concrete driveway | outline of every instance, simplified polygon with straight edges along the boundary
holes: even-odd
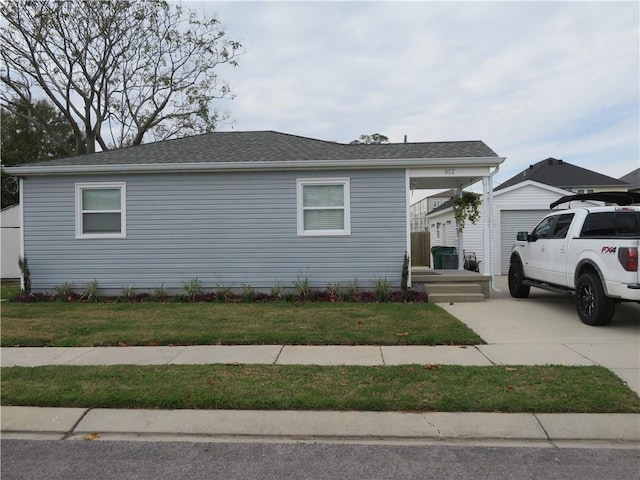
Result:
[[[500,276],[496,283],[502,292],[493,294],[487,302],[475,303],[439,304],[445,309],[465,323],[483,338],[489,344],[478,348],[495,360],[504,357],[505,363],[516,354],[526,362],[528,355],[540,362],[540,358],[547,358],[550,364],[564,355],[579,355],[611,370],[626,382],[636,393],[640,394],[640,304],[624,303],[617,305],[613,321],[609,326],[595,327],[584,325],[577,316],[573,297],[560,295],[533,288],[529,297],[525,299],[514,299],[509,295],[506,276]]]

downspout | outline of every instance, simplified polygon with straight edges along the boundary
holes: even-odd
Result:
[[[488,176],[488,196],[489,218],[489,234],[490,256],[489,272],[491,279],[491,288],[493,292],[497,293],[501,292],[496,283],[494,267],[494,240],[493,242],[494,228],[493,224],[494,222],[493,189],[493,176],[500,170],[500,166],[496,164],[495,170]]]
[[[24,180],[21,176],[19,179],[19,234],[20,252],[19,254],[21,258],[25,259],[24,222]],[[20,275],[20,280],[21,290],[25,290],[25,280],[23,272],[21,270]]]
[[[458,253],[458,270],[464,270],[464,258],[463,254],[464,250],[464,244],[463,229],[460,229],[460,227],[456,222],[456,230],[458,241],[458,247],[457,245]],[[461,198],[463,194],[463,189],[462,184],[459,184],[457,190],[456,198]]]
[[[405,169],[405,188],[406,202],[405,200],[406,207],[405,218],[406,226],[405,224],[406,244],[406,254],[410,257],[408,277],[408,281],[407,284],[408,288],[412,288],[411,255],[411,214],[410,210],[411,196],[411,173],[409,169]]]

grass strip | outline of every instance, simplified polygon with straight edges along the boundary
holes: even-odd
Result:
[[[295,304],[283,302],[259,304],[174,303],[110,304],[41,303],[30,304],[8,303],[2,304],[2,346],[99,346],[132,345],[287,344],[333,345],[337,344],[360,345],[410,345],[483,344],[482,339],[464,324],[438,306],[424,303],[408,304],[381,303],[377,304],[339,303],[309,303]]]
[[[597,413],[640,412],[640,399],[614,375],[603,367],[531,366],[508,367],[500,366],[475,367],[423,365],[377,367],[347,366],[334,367],[314,366],[200,365],[165,366],[83,366],[11,367],[2,369],[2,405],[21,405],[59,407],[177,409],[225,409],[402,411],[571,412]]]
[[[16,281],[2,281],[0,284],[0,299],[4,300],[8,300],[12,298],[17,295],[21,291],[21,287],[20,282]]]

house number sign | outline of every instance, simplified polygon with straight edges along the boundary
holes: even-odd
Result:
[[[445,168],[444,170],[444,174],[447,175],[454,175],[455,173],[455,169],[453,168]]]

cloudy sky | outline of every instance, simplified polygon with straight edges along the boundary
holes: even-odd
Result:
[[[618,178],[640,166],[640,15],[638,2],[363,2],[359,1],[321,2],[190,1],[187,5],[198,12],[218,15],[230,38],[242,40],[246,50],[238,68],[219,72],[229,82],[237,98],[221,105],[235,121],[221,130],[273,130],[309,137],[347,143],[362,134],[383,133],[393,142],[415,141],[482,140],[506,161],[496,179],[498,184],[530,165],[550,156]]]

